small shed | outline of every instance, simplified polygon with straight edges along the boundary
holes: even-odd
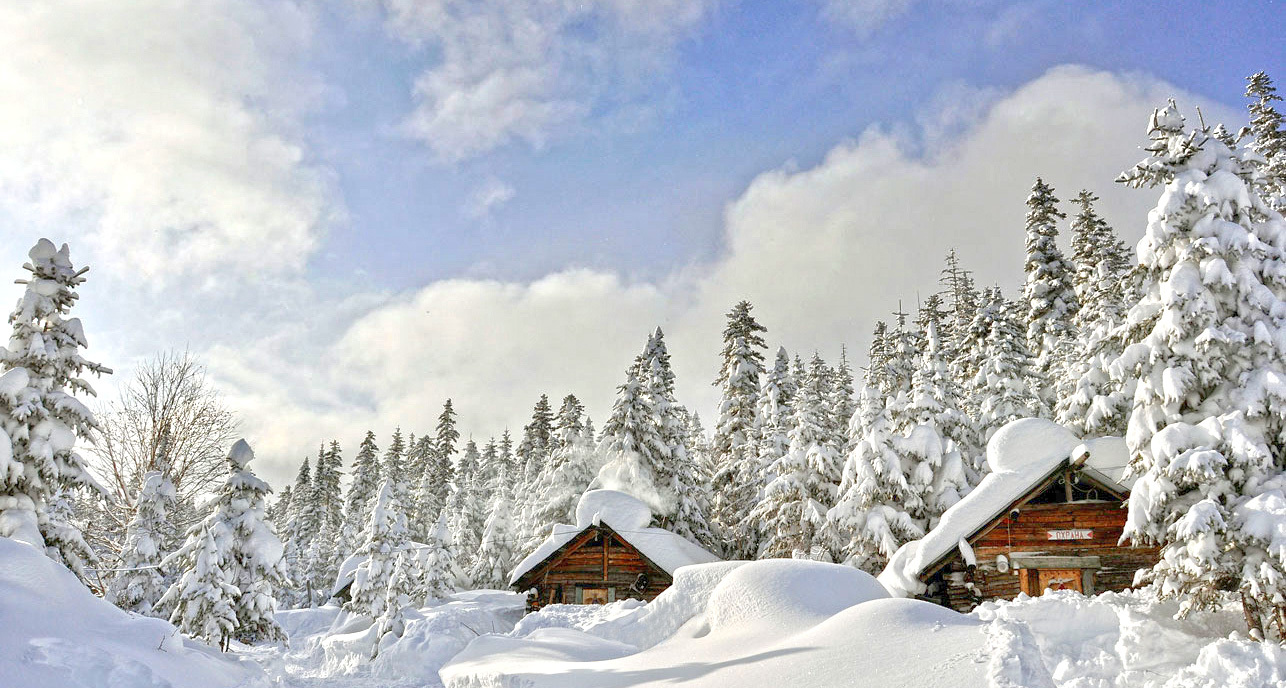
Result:
[[[649,526],[653,514],[647,505],[627,494],[610,490],[591,490],[582,497],[576,510],[576,525],[556,524],[539,547],[520,562],[511,575],[511,588],[529,592],[529,612],[553,603],[576,604],[601,604],[628,598],[650,601],[671,585],[674,573],[680,566],[717,561],[718,557],[673,532]]]
[[[1131,587],[1136,571],[1150,567],[1158,561],[1158,549],[1121,544],[1130,487],[1123,481],[1129,454],[1122,438],[1106,437],[1082,441],[1064,427],[1042,419],[1023,419],[1006,425],[995,434],[986,449],[990,472],[969,495],[946,511],[938,524],[925,537],[899,548],[879,578],[893,593],[918,597],[967,612],[986,599],[1010,599],[1021,593],[1038,596],[1046,589],[1069,589],[1088,594]]]

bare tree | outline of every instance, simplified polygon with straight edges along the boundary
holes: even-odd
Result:
[[[194,517],[193,508],[204,495],[217,486],[226,469],[226,449],[236,438],[236,420],[207,381],[205,367],[187,351],[161,353],[139,366],[132,381],[120,391],[119,399],[98,411],[101,428],[89,463],[116,500],[106,506],[103,521],[94,525],[102,532],[89,534],[98,548],[112,550],[113,533],[124,532],[144,473],[158,468],[158,451],[163,433],[169,429],[168,472],[178,496],[179,512],[171,515],[180,534]]]

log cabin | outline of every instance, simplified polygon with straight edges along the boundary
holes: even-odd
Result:
[[[924,538],[904,545],[892,558],[879,579],[895,593],[916,596],[966,613],[987,599],[1012,599],[1020,593],[1036,596],[1048,589],[1071,589],[1087,595],[1132,587],[1137,570],[1149,568],[1158,561],[1158,549],[1121,542],[1127,514],[1125,506],[1130,490],[1124,479],[1129,453],[1122,438],[1104,437],[1082,442],[1066,429],[1047,420],[1025,419],[1005,425],[988,444],[987,459],[991,472],[975,489],[943,514],[940,521]]]
[[[554,524],[549,536],[514,569],[511,578],[511,588],[528,593],[528,612],[552,604],[602,604],[625,599],[651,600],[671,585],[675,570],[681,566],[716,561],[717,557],[671,531],[648,526],[652,519],[651,509],[637,499],[623,493],[609,490],[591,490],[582,497],[576,511],[577,525]]]

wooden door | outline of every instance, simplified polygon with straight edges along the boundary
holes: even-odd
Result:
[[[582,600],[584,604],[606,604],[608,601],[608,590],[605,588],[582,588]]]
[[[1045,589],[1058,590],[1074,590],[1078,592],[1083,592],[1082,569],[1038,569],[1037,581],[1038,585],[1035,595],[1043,594]]]

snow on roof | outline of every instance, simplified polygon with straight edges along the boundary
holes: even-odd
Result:
[[[1129,491],[1132,482],[1125,479],[1130,456],[1127,444],[1122,437],[1107,436],[1088,440],[1074,450],[1071,456],[1073,463],[1081,463],[1083,467],[1096,478],[1123,491]]]
[[[1083,444],[1070,430],[1049,420],[1030,418],[1013,421],[996,432],[987,445],[987,462],[992,471],[968,495],[944,512],[938,525],[922,538],[905,544],[895,553],[878,579],[895,595],[908,596],[923,593],[924,585],[919,578],[920,574],[983,527],[1031,489],[1040,480],[1072,456]]]
[[[659,528],[647,527],[652,515],[650,508],[638,499],[618,490],[590,490],[581,497],[576,510],[577,525],[555,524],[549,536],[531,553],[518,564],[510,576],[511,585],[533,569],[588,528],[602,524],[609,527],[647,558],[671,576],[681,566],[719,561],[718,557],[675,533]]]

